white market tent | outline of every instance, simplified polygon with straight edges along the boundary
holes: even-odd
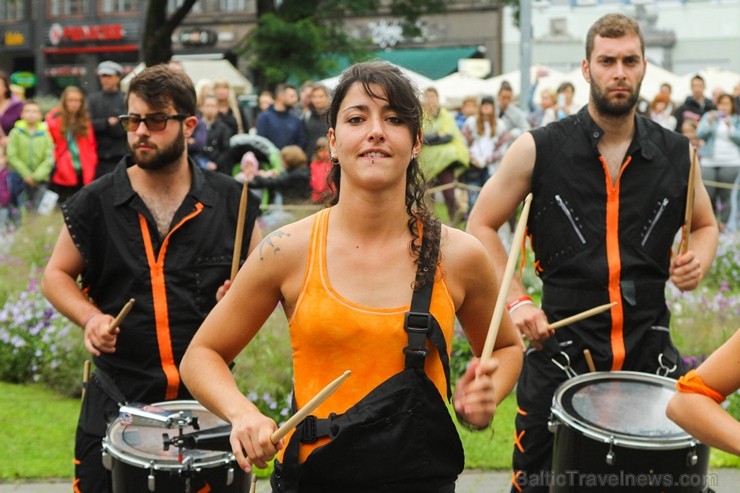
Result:
[[[440,103],[446,107],[451,108],[457,108],[461,105],[464,98],[470,96],[475,96],[479,101],[482,96],[494,96],[494,92],[491,89],[491,85],[484,80],[458,72],[454,73],[434,81],[431,85],[436,88],[440,96]]]
[[[417,87],[421,92],[428,87],[435,85],[435,81],[431,79],[406,68],[399,66],[398,67]],[[341,76],[341,74],[336,76],[318,81],[318,83],[324,85],[331,91],[333,90],[338,83]]]
[[[253,84],[227,60],[223,59],[196,59],[192,60],[179,60],[188,76],[192,79],[193,83],[197,86],[199,81],[206,80],[215,81],[219,79],[226,79],[237,95],[242,94],[252,94],[253,90]],[[123,91],[127,90],[129,83],[134,76],[144,69],[144,64],[140,63],[127,75],[122,79],[121,84]]]
[[[716,89],[726,93],[732,94],[736,85],[740,84],[740,74],[726,69],[715,67],[706,67],[697,72],[693,72],[680,77],[680,88],[681,86],[680,97],[675,84],[673,87],[674,101],[679,102],[683,102],[686,96],[690,95],[690,89],[691,79],[697,74],[701,75],[705,82],[706,91],[705,96],[710,97]]]

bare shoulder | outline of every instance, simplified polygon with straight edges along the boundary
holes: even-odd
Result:
[[[464,231],[454,228],[443,226],[441,249],[442,261],[448,276],[453,276],[465,274],[465,277],[469,276],[484,275],[481,271],[492,272],[492,266],[491,261],[482,243],[474,236]]]
[[[295,262],[300,262],[305,257],[310,239],[314,215],[295,222],[285,225],[265,234],[262,240],[255,249],[252,255],[255,261],[263,265],[293,267]]]

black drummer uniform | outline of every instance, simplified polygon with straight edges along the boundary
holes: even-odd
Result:
[[[75,462],[76,468],[75,491],[100,493],[109,490],[109,475],[101,463],[101,443],[109,423],[118,417],[120,403],[145,403],[192,398],[180,380],[178,368],[183,355],[194,334],[215,304],[216,291],[230,275],[241,188],[236,181],[227,176],[202,170],[190,160],[192,182],[190,190],[174,216],[170,231],[165,238],[160,238],[154,219],[141,198],[133,189],[126,168],[132,164],[129,157],[122,160],[113,172],[102,177],[84,188],[61,206],[65,222],[72,238],[85,262],[82,283],[90,298],[104,313],[117,314],[130,298],[136,299],[132,309],[121,324],[114,353],[105,353],[93,358],[96,369],[87,387],[76,432]],[[246,258],[252,231],[259,212],[259,199],[250,193],[241,254],[242,261]]]
[[[598,371],[629,370],[677,377],[686,371],[669,334],[670,313],[664,295],[674,237],[683,224],[690,165],[688,140],[680,134],[666,130],[642,116],[636,116],[635,133],[617,180],[612,184],[606,163],[597,150],[597,144],[603,133],[583,107],[577,114],[531,132],[537,148],[532,180],[533,201],[527,224],[536,258],[535,267],[543,282],[542,307],[550,321],[557,321],[602,304],[618,302],[611,310],[559,329],[555,336],[545,341],[543,350],[528,349],[517,387],[518,410],[514,443],[512,491],[547,491],[547,486],[534,486],[542,477],[532,478],[551,468],[553,436],[547,427],[552,397],[557,386],[575,373],[581,374],[589,371],[582,352],[589,348]]]

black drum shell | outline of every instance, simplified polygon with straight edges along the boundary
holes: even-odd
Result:
[[[111,472],[113,493],[181,492],[186,493],[204,491],[230,493],[249,493],[251,476],[240,468],[230,453],[219,451],[197,450],[183,452],[192,456],[192,468],[185,474],[185,467],[177,461],[177,450],[173,448],[165,452],[163,434],[173,437],[178,434],[178,428],[170,429],[152,426],[125,425],[120,418],[109,426],[106,436],[103,441],[104,462]],[[198,417],[201,424],[201,430],[207,430],[225,423],[196,401],[181,400],[156,403],[151,405],[167,410],[191,412]],[[189,432],[195,431],[188,427],[183,430]],[[162,443],[162,449],[158,449],[158,443]]]
[[[709,490],[707,486],[710,448],[693,439],[687,434],[665,440],[635,437],[631,439],[622,437],[621,444],[619,435],[615,438],[606,430],[591,429],[566,411],[563,401],[567,399],[567,392],[582,385],[619,379],[629,382],[644,382],[674,391],[675,380],[653,375],[625,371],[621,372],[600,372],[587,374],[568,380],[556,390],[553,400],[551,430],[555,432],[553,449],[552,474],[547,480],[550,485],[550,493],[572,493],[600,491],[654,493],[703,493]],[[667,402],[659,402],[654,404],[664,411]],[[610,461],[606,459],[610,451],[614,458]]]

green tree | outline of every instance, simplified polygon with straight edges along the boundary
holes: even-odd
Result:
[[[352,60],[358,60],[367,56],[368,40],[351,38],[344,31],[344,18],[372,13],[380,10],[382,0],[285,0],[278,6],[274,0],[257,0],[258,25],[247,38],[240,53],[248,59],[250,67],[255,71],[256,87],[267,88],[291,78],[301,81],[314,77],[323,77],[336,67],[336,58],[342,56]],[[404,35],[417,36],[421,33],[416,23],[421,15],[445,12],[445,0],[390,0],[390,14],[403,20]]]
[[[168,2],[163,0],[149,0],[147,7],[142,46],[143,60],[146,66],[150,66],[169,61],[173,55],[171,38],[174,31],[191,10],[197,0],[183,0],[181,5],[169,17],[167,10]]]

